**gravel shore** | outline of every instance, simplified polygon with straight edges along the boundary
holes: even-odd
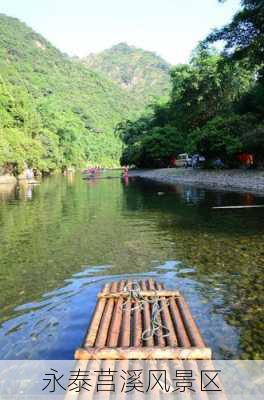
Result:
[[[172,169],[166,168],[168,169],[145,170],[131,171],[128,175],[146,178],[161,182],[174,184],[175,183],[190,184],[206,188],[226,190],[231,190],[264,194],[264,170],[200,170],[186,169],[182,168]]]

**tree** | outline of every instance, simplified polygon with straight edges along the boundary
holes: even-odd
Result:
[[[142,143],[142,158],[140,161],[141,165],[143,166],[168,167],[170,159],[180,153],[184,150],[184,138],[182,134],[175,128],[168,126],[163,127],[155,127],[143,138]]]
[[[140,166],[158,166],[163,163],[172,155],[183,151],[198,152],[204,154],[207,158],[220,157],[229,162],[238,151],[252,151],[259,158],[263,157],[264,93],[264,86],[260,73],[263,66],[264,42],[263,32],[264,26],[263,11],[264,1],[250,0],[241,0],[243,9],[236,14],[231,24],[219,30],[215,31],[202,43],[195,50],[189,64],[177,65],[171,70],[172,91],[169,101],[165,104],[153,108],[152,115],[145,121],[140,120],[132,121],[122,128],[122,138],[125,144],[122,161]],[[222,54],[216,51],[210,44],[222,39],[225,43],[225,49]]]
[[[225,55],[232,58],[234,60],[247,60],[247,63],[252,66],[261,69],[263,74],[263,65],[264,61],[263,57],[264,51],[264,0],[241,0],[242,9],[235,14],[231,23],[220,29],[213,31],[206,39],[205,44],[212,43],[219,41],[224,41],[225,45]]]
[[[173,120],[173,124],[179,126],[185,131],[191,131],[196,128],[201,126],[220,113],[229,112],[233,105],[249,88],[252,84],[253,78],[252,73],[246,70],[243,65],[237,62],[233,63],[226,62],[225,59],[212,49],[206,50],[199,46],[194,53],[190,64],[177,66],[173,69],[171,74],[173,87],[171,101],[171,113]]]
[[[131,165],[135,165],[138,167],[157,167],[168,166],[170,158],[183,151],[184,147],[184,139],[181,133],[174,128],[169,126],[163,127],[154,127],[147,132],[139,139],[128,145],[124,150],[121,159],[121,164],[124,165],[128,164]]]
[[[227,117],[218,116],[208,122],[204,126],[194,130],[190,136],[188,144],[188,149],[194,152],[198,152],[204,155],[208,159],[219,157],[226,161],[232,158],[235,154],[243,149],[243,146],[241,140],[241,134],[245,129],[244,125],[247,124],[247,120],[241,121],[241,117],[237,115],[231,115]]]

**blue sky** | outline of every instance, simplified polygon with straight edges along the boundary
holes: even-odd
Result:
[[[0,12],[20,18],[50,41],[61,50],[71,55],[85,56],[91,52],[98,52],[120,42],[126,42],[131,45],[154,51],[172,63],[187,62],[193,48],[215,27],[219,27],[228,22],[239,7],[240,0],[229,0],[224,4],[219,4],[217,0],[1,0],[0,7]]]

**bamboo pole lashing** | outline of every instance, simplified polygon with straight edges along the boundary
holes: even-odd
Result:
[[[115,348],[103,347],[99,348],[95,347],[80,348],[76,350],[75,355],[76,359],[81,360],[166,360],[210,360],[212,354],[211,349],[206,347],[201,348],[195,347],[186,348],[178,347],[172,347],[168,346],[163,348],[156,346],[147,346],[143,347],[119,347]]]
[[[167,344],[170,346],[178,346],[178,342],[174,327],[169,310],[168,306],[167,301],[165,297],[161,297],[160,301],[161,305],[161,312],[163,325],[165,326],[169,333],[166,337]],[[156,288],[161,291],[162,287],[161,284],[157,283],[156,284]]]
[[[140,346],[142,343],[142,313],[140,308],[138,307],[134,307],[132,317],[133,324],[132,325],[132,330],[133,340],[132,342],[134,347]]]
[[[154,341],[156,341],[157,345],[163,347],[167,344],[163,335],[162,326],[162,322],[160,313],[158,313],[157,316],[157,321],[159,325],[159,327],[156,335],[155,336]],[[155,284],[153,280],[154,279],[149,279],[147,282],[149,289],[155,292]],[[151,298],[151,300],[154,300],[154,298]],[[159,305],[160,307],[160,304]]]
[[[152,335],[151,334],[152,329],[151,328],[151,312],[150,305],[148,302],[144,302],[143,307],[143,331],[142,336],[145,334],[145,338],[142,337],[143,342],[144,340],[144,344],[146,344],[146,346],[154,346],[154,339]],[[146,283],[145,281],[140,281],[140,286],[142,290],[147,290]]]
[[[161,291],[153,290],[141,290],[139,294],[142,297],[180,297],[181,295],[179,291],[169,290],[159,290]],[[110,298],[129,297],[131,293],[122,291],[116,291],[118,292],[106,293],[100,293],[96,296],[100,299],[101,298]]]

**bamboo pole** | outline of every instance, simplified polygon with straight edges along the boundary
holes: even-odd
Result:
[[[189,336],[191,345],[194,346],[200,347],[204,347],[205,345],[198,328],[192,316],[188,305],[184,299],[183,297],[181,298],[177,298],[177,304],[179,308],[183,321]]]
[[[186,348],[190,348],[190,343],[180,316],[179,311],[176,305],[175,298],[168,298],[169,305],[169,309],[172,321],[173,321],[176,334],[178,341],[178,346]],[[166,369],[168,372],[168,377],[171,383],[173,382],[174,374],[177,369],[184,370],[182,360],[173,360],[171,361],[163,362],[163,369]],[[184,397],[187,400],[191,400],[191,396],[187,389],[187,392],[184,392]],[[176,362],[177,364],[176,368],[173,369],[173,364],[174,366]],[[160,287],[164,289],[164,284],[162,283]]]
[[[140,296],[145,297],[157,297],[155,296],[164,297],[177,297],[181,296],[179,291],[165,290],[161,290],[157,292],[157,290],[141,290],[140,292]],[[114,292],[112,293],[100,293],[96,296],[100,299],[103,298],[112,298],[127,297],[131,294],[124,292]]]
[[[162,296],[160,302],[162,307],[161,312],[163,325],[167,328],[169,334],[166,338],[167,344],[170,346],[178,346],[178,342],[173,323],[171,317],[168,307],[167,300],[163,297]],[[156,282],[156,288],[161,291],[162,287],[161,284],[160,284]]]
[[[80,348],[76,350],[75,354],[76,360],[147,360],[206,360],[211,359],[211,349],[205,347],[201,348],[195,347],[190,347],[189,349],[178,347],[165,347],[163,348],[155,346],[149,347],[119,347],[115,348],[103,347],[99,348],[95,347]]]
[[[98,301],[95,310],[93,314],[92,320],[89,327],[87,335],[85,339],[84,346],[93,346],[95,342],[100,323],[102,317],[106,302],[106,299],[103,298]],[[107,283],[104,287],[103,291],[102,293],[106,294],[110,289],[110,283]]]
[[[143,329],[149,336],[144,339],[143,344],[145,344],[147,346],[154,346],[154,339],[152,334],[151,336],[151,315],[150,304],[146,302],[145,302],[143,306]],[[140,281],[140,287],[144,292],[147,288],[146,289],[146,284],[144,281]]]
[[[113,314],[113,315],[110,326],[107,341],[107,345],[110,347],[117,347],[118,343],[118,341],[122,319],[122,310],[123,298],[119,297],[116,302],[114,307]],[[125,285],[125,281],[121,281],[118,285],[118,290],[122,291],[124,289]]]
[[[105,306],[103,314],[101,320],[100,325],[95,342],[95,346],[97,347],[101,347],[105,346],[105,345],[107,338],[109,327],[111,320],[114,307],[114,299],[108,299],[108,300]],[[111,284],[110,289],[111,292],[115,292],[117,289],[117,282],[115,282]]]
[[[178,340],[178,342],[179,346],[188,348],[191,347],[190,341],[187,334],[185,327],[176,302],[174,298],[169,298],[169,304],[171,317],[174,324],[175,329]],[[161,286],[164,290],[164,285],[162,282]]]
[[[127,302],[122,312],[122,322],[120,336],[120,345],[123,347],[128,347],[130,346],[131,326],[131,301]],[[128,281],[127,284],[128,289],[131,289],[132,284],[131,281]]]
[[[134,306],[135,307],[133,310],[133,321],[132,325],[133,341],[132,339],[133,346],[138,347],[136,346],[141,346],[142,342],[142,312],[140,308],[139,309],[139,304],[135,303]]]
[[[161,327],[160,327],[157,332],[154,339],[157,343],[158,346],[164,347],[166,344],[165,338],[163,336],[163,332]],[[155,291],[155,283],[153,279],[149,279],[147,282],[147,284],[150,290]],[[162,322],[160,313],[158,313],[157,317],[157,321],[160,326],[162,325]],[[155,298],[151,298],[152,301]]]
[[[186,332],[179,310],[175,301],[175,299],[171,298],[169,300],[169,304],[171,312],[171,315],[174,325],[178,340],[179,346],[180,346],[188,348],[191,346],[190,341]]]
[[[219,209],[242,209],[259,208],[264,208],[264,205],[246,205],[244,206],[223,206],[213,207],[211,208],[216,210]]]

